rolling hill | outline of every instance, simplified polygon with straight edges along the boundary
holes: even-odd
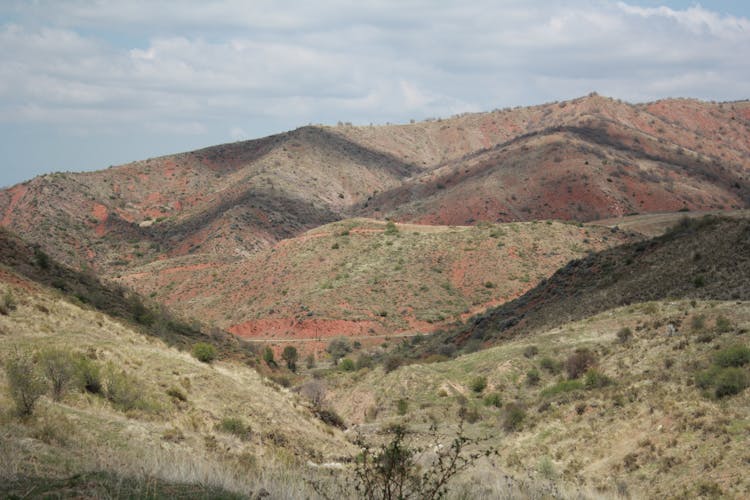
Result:
[[[551,221],[458,227],[392,224],[366,219],[351,219],[319,227],[240,260],[226,263],[214,262],[202,256],[167,259],[118,273],[117,281],[150,296],[185,316],[193,315],[245,338],[285,341],[307,339],[305,347],[321,349],[333,336],[351,336],[362,342],[382,341],[385,336],[430,332],[444,325],[520,295],[569,260],[599,250],[638,239],[637,235],[600,226],[587,227]]]
[[[0,191],[0,224],[17,232],[64,263],[77,267],[90,266],[105,272],[141,265],[166,257],[206,254],[217,260],[240,258],[321,225],[355,215],[431,224],[463,225],[481,221],[524,221],[549,218],[584,220],[658,211],[746,208],[749,200],[750,102],[711,103],[682,99],[632,105],[593,94],[573,101],[459,116],[405,125],[357,127],[310,126],[262,139],[215,146],[198,151],[156,158],[91,173],[62,173],[46,175]]]
[[[708,216],[697,219],[685,219],[665,234],[649,240],[616,247],[572,261],[524,295],[470,319],[464,325],[433,339],[432,349],[436,349],[445,342],[463,344],[472,339],[492,343],[515,336],[534,329],[546,328],[564,321],[578,320],[616,307],[656,300],[681,299],[739,301],[750,301],[750,290],[748,286],[750,274],[750,219]]]

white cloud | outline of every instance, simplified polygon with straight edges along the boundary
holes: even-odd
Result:
[[[14,1],[0,9],[11,22],[0,27],[0,122],[22,124],[46,123],[78,130],[138,127],[144,123],[159,134],[188,134],[239,138],[276,126],[292,127],[311,122],[351,121],[357,123],[397,121],[573,97],[595,91],[633,101],[680,95],[719,100],[747,98],[746,82],[750,80],[750,65],[745,61],[750,43],[750,20],[741,17],[721,15],[699,5],[682,10],[663,7],[640,7],[626,2],[571,0],[564,3],[478,0],[474,2],[411,0],[397,2],[366,0],[354,4],[340,0],[312,2],[290,1],[127,1]]]

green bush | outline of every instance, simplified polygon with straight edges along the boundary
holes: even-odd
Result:
[[[339,363],[339,368],[343,371],[350,372],[355,370],[355,364],[353,360],[349,358],[343,358]]]
[[[532,358],[537,355],[539,351],[538,347],[534,345],[529,345],[531,346],[528,346],[524,349],[523,354],[526,358]]]
[[[298,352],[296,348],[292,346],[286,346],[283,351],[281,357],[286,363],[288,369],[292,371],[296,371],[296,363],[299,357]]]
[[[549,357],[543,357],[539,362],[540,367],[544,370],[551,374],[556,374],[560,372],[562,368],[561,363]]]
[[[105,371],[105,386],[104,395],[114,406],[123,411],[128,411],[138,409],[146,409],[147,405],[143,397],[143,390],[138,383],[124,372],[115,368],[114,365],[108,365]]]
[[[470,388],[473,392],[478,393],[482,393],[487,386],[487,378],[484,376],[480,376],[473,379],[470,383]]]
[[[719,333],[726,333],[731,331],[733,327],[729,319],[724,316],[718,316],[716,319],[716,331]]]
[[[387,235],[394,235],[398,233],[398,229],[393,221],[388,221],[386,224],[384,232]]]
[[[714,383],[715,385],[714,393],[717,398],[738,394],[748,386],[748,380],[747,373],[742,369],[734,367],[730,367],[728,368],[724,368],[719,371]]]
[[[54,348],[46,348],[39,355],[39,362],[44,375],[51,384],[52,396],[55,401],[60,401],[63,397],[68,387],[74,378],[76,369],[75,360],[70,352]]]
[[[371,368],[373,364],[373,361],[371,356],[365,353],[360,353],[356,361],[356,369],[359,370],[365,368]]]
[[[502,401],[500,393],[495,392],[485,396],[483,401],[486,406],[493,406],[499,409],[502,405]]]
[[[210,344],[203,342],[198,342],[193,346],[192,353],[193,356],[200,361],[206,363],[211,363],[216,357],[216,350],[214,346]]]
[[[243,440],[249,440],[252,435],[251,427],[245,423],[242,419],[234,417],[225,417],[216,425],[216,429],[221,432],[234,435]]]
[[[526,413],[523,407],[517,403],[511,403],[505,406],[505,416],[503,422],[503,428],[508,432],[519,431],[525,419]]]
[[[263,359],[266,363],[267,365],[271,366],[275,366],[276,364],[274,357],[274,354],[272,349],[270,346],[266,346],[263,353]]]
[[[565,380],[557,383],[542,390],[541,393],[542,396],[553,396],[559,394],[583,389],[584,385],[581,381],[577,380]]]
[[[631,329],[627,327],[624,327],[617,331],[617,337],[619,341],[619,342],[624,343],[631,339],[633,334]]]
[[[526,384],[530,386],[534,386],[540,383],[540,374],[538,370],[534,368],[534,369],[529,370],[526,375]]]
[[[612,379],[602,373],[598,369],[590,368],[586,373],[584,379],[584,387],[587,389],[592,389],[605,387],[613,383]]]
[[[75,370],[77,383],[81,390],[94,394],[101,394],[102,390],[102,383],[100,367],[90,359],[82,356],[76,362]]]
[[[315,356],[311,353],[312,354],[308,354],[305,358],[305,365],[307,369],[311,369],[315,367],[316,365],[315,360]]]
[[[724,349],[716,353],[714,357],[714,364],[723,367],[740,367],[750,363],[750,348],[742,345],[736,345]]]
[[[44,379],[33,362],[30,356],[22,354],[11,359],[6,363],[5,370],[8,384],[11,396],[15,403],[17,412],[19,416],[24,417],[31,415],[38,400],[47,390],[47,385]]]
[[[16,302],[13,296],[9,290],[4,295],[2,299],[0,299],[0,314],[5,315],[9,314],[17,308]]]
[[[405,399],[399,399],[397,402],[396,407],[397,405],[397,411],[398,415],[402,415],[402,416],[406,414],[408,410],[408,401]]]
[[[748,385],[748,378],[747,374],[742,368],[734,367],[722,367],[714,365],[707,370],[702,371],[697,374],[695,381],[697,386],[702,389],[707,390],[712,389],[713,395],[717,398],[721,398],[737,394],[743,391]]]

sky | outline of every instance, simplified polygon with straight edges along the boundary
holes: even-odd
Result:
[[[750,98],[750,1],[565,0],[561,1],[497,0],[300,1],[292,0],[1,0],[0,5],[0,186],[8,186],[47,172],[90,170],[222,143],[261,137],[312,123],[385,124],[575,98],[593,92],[637,103],[673,96],[720,101]]]

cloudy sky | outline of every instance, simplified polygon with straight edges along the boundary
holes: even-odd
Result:
[[[670,97],[694,97],[709,100],[734,100],[750,98],[750,1],[658,1],[640,0],[496,1],[401,0],[397,1],[171,0],[2,0],[0,10],[0,186],[11,185],[44,172],[86,170],[231,141],[263,136],[311,123],[387,123],[574,98],[592,91],[634,102]]]

